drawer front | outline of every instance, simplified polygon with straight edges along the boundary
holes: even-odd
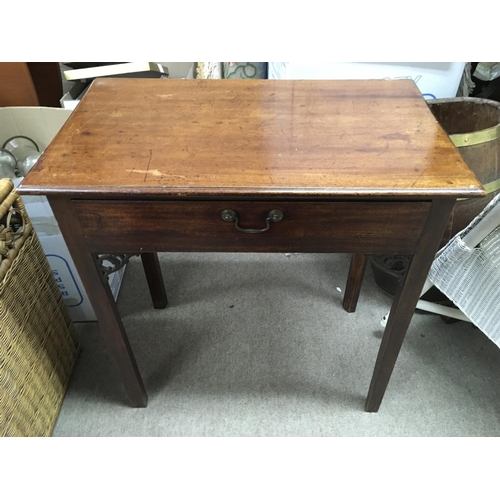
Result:
[[[430,207],[430,202],[366,202],[362,201],[328,202],[296,202],[186,201],[125,201],[73,200],[90,251],[99,252],[203,251],[238,252],[335,252],[375,254],[380,253],[392,253],[411,254],[414,250]],[[269,222],[269,231],[250,234],[237,229],[234,222],[226,222],[220,217],[223,210],[232,210],[237,214],[239,226],[244,229],[261,229],[267,226],[266,218],[271,210],[281,210],[285,216],[278,222]]]

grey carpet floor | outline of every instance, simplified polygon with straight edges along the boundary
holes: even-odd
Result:
[[[147,409],[130,408],[113,363],[107,353],[95,322],[76,325],[83,345],[53,435],[58,436],[498,436],[500,432],[500,350],[470,323],[445,324],[440,317],[419,311],[414,315],[379,413],[364,413],[364,403],[382,334],[381,317],[388,311],[391,301],[377,286],[368,268],[356,314],[347,314],[341,307],[350,256],[321,254],[159,254],[170,304],[165,310],[153,310],[139,258],[131,259],[117,302],[149,396]]]

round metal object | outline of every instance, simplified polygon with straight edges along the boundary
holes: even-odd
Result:
[[[269,212],[268,217],[272,222],[278,222],[284,219],[284,213],[280,210],[273,210]]]

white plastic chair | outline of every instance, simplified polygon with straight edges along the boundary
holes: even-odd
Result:
[[[471,322],[500,347],[500,193],[484,209],[465,229],[456,235],[438,252],[430,270],[428,278],[421,293],[421,297],[434,285],[453,302],[459,310],[419,299],[416,308],[423,310],[458,319]],[[382,323],[387,320],[387,314]]]

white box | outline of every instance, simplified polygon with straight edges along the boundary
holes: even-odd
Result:
[[[73,321],[96,321],[95,315],[53,213],[46,197],[22,195],[22,199],[44,250]],[[40,107],[5,107],[0,109],[0,145],[14,135],[24,135],[34,140],[42,151],[46,148],[70,115],[72,111],[67,109]],[[109,276],[110,286],[116,301],[119,292],[125,267]],[[13,180],[15,185],[19,184],[23,178]]]
[[[387,79],[412,79],[426,99],[431,99],[455,97],[463,74],[466,62],[431,62],[415,63],[411,62],[369,63],[352,63],[318,62],[314,63],[302,62],[269,62],[269,79]]]

